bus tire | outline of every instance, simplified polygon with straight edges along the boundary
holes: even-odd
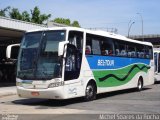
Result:
[[[137,86],[137,90],[140,91],[143,89],[143,78],[141,76],[138,80]]]
[[[91,101],[95,99],[96,99],[96,92],[97,94],[96,84],[93,82],[89,82],[86,87],[85,92],[85,98],[84,96],[86,102],[87,101]]]

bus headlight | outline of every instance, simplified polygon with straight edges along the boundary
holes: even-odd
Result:
[[[64,85],[64,81],[62,82],[58,82],[49,84],[48,88],[50,88],[62,86]]]

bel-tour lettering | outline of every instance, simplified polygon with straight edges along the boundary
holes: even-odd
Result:
[[[99,58],[97,65],[98,66],[114,66],[114,60],[100,60]]]

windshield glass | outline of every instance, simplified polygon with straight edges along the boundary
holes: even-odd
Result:
[[[54,78],[61,77],[61,65],[62,61],[61,60],[58,56],[58,43],[65,40],[65,31],[59,30],[57,31],[42,31],[38,32],[26,33],[23,39],[20,51],[18,62],[17,77],[23,79],[41,80],[45,80]]]

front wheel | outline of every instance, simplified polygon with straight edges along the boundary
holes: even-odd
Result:
[[[93,83],[89,83],[86,88],[85,93],[85,101],[90,101],[96,99],[96,87]]]

